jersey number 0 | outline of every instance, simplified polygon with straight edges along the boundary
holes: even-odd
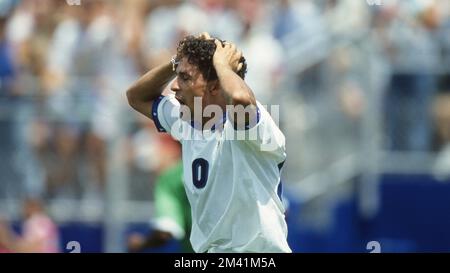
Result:
[[[204,188],[207,182],[209,165],[208,161],[202,158],[198,158],[193,161],[192,166],[192,178],[194,186],[199,189]]]

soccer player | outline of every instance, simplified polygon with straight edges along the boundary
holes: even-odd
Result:
[[[179,42],[176,55],[171,62],[153,68],[129,88],[127,95],[129,103],[134,109],[152,119],[160,131],[169,133],[181,142],[184,174],[184,186],[192,209],[192,229],[190,238],[194,251],[215,253],[220,252],[291,252],[287,242],[287,229],[281,195],[280,171],[286,157],[284,136],[268,112],[255,98],[251,90],[244,81],[247,65],[244,57],[234,44],[211,38],[206,32],[196,37],[188,36]],[[162,96],[162,91],[172,81],[170,88],[175,93]],[[239,133],[244,133],[246,137],[233,137]]]

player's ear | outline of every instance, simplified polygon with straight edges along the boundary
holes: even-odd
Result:
[[[220,90],[220,84],[218,80],[213,80],[209,82],[208,83],[208,90],[211,94],[212,95],[218,95]]]

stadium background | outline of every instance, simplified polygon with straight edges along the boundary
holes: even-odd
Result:
[[[29,196],[43,198],[47,212],[59,226],[61,252],[67,252],[68,241],[79,241],[82,252],[124,252],[127,233],[148,230],[152,212],[152,192],[154,179],[171,155],[151,123],[133,112],[126,102],[125,92],[130,83],[154,65],[169,59],[179,38],[186,34],[207,31],[213,35],[235,42],[243,51],[249,63],[248,82],[263,105],[279,105],[280,125],[287,138],[288,159],[283,170],[285,196],[288,201],[289,241],[294,252],[370,252],[366,245],[371,241],[379,241],[382,252],[446,252],[450,250],[450,88],[448,79],[450,64],[450,6],[448,1],[416,0],[388,0],[376,1],[354,0],[193,0],[73,1],[51,0],[0,0],[0,217],[20,232],[22,220],[21,209],[23,199]],[[177,252],[179,245],[176,241],[156,252]]]

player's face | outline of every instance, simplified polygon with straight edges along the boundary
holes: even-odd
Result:
[[[202,98],[202,109],[208,105],[208,94],[207,89],[208,85],[202,74],[198,68],[194,65],[190,64],[187,60],[187,58],[182,58],[176,69],[176,73],[177,75],[171,86],[171,90],[175,92],[175,97],[181,104],[185,105],[190,108],[191,113],[194,113],[194,98],[198,97]]]

